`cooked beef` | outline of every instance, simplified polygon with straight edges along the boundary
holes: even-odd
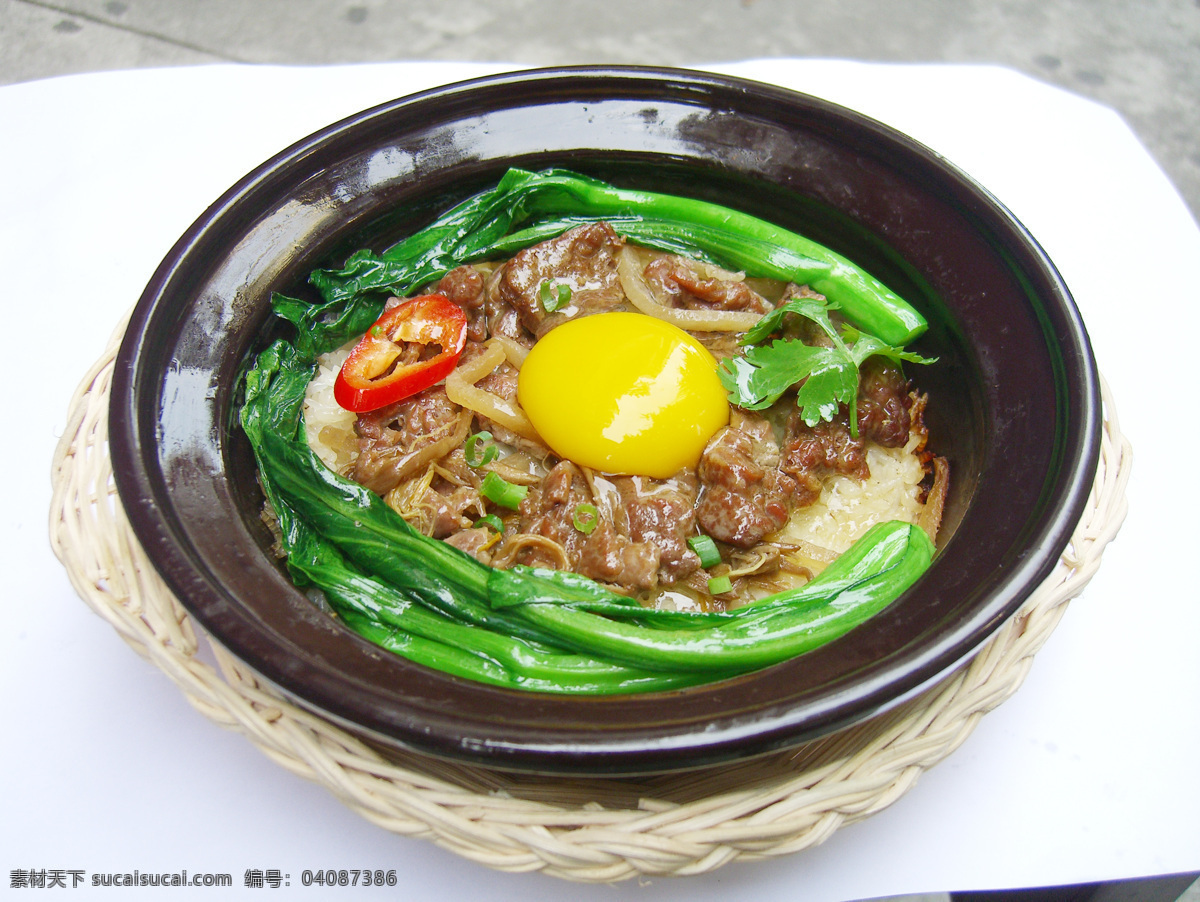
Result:
[[[911,426],[910,410],[912,403],[909,385],[899,366],[885,357],[877,355],[867,359],[860,369],[860,386],[857,401],[857,418],[860,437],[873,441],[885,447],[903,447],[909,439]]]
[[[441,457],[465,440],[472,416],[447,397],[444,388],[436,386],[400,402],[359,416],[355,424],[355,431],[358,437],[359,453],[351,477],[381,496],[432,461]]]
[[[664,304],[671,307],[697,309],[745,310],[764,314],[773,310],[773,305],[742,281],[705,277],[695,262],[682,257],[672,256],[657,257],[645,267],[644,276]]]
[[[611,479],[619,498],[619,507],[614,518],[634,543],[652,545],[659,550],[659,576],[661,582],[671,584],[700,568],[700,558],[688,547],[687,540],[696,530],[696,506],[699,484],[695,474],[689,471],[683,471],[671,479],[663,480],[637,476],[615,477]]]
[[[532,347],[535,340],[533,335],[523,326],[519,312],[495,289],[504,271],[499,267],[486,276],[472,265],[463,265],[452,270],[442,277],[434,291],[443,294],[462,308],[467,316],[468,323],[467,334],[469,342],[481,343],[492,337],[508,338],[527,348]]]
[[[509,308],[516,311],[522,325],[537,338],[567,319],[595,313],[629,309],[617,272],[617,256],[624,240],[603,222],[581,225],[555,238],[520,251],[502,266],[489,286],[489,303],[498,309]],[[561,310],[547,314],[540,296],[541,284],[548,282],[568,285],[572,292],[569,304]]]
[[[504,337],[531,348],[536,338],[523,326],[519,312],[495,289],[504,271],[498,268],[486,277],[480,270],[471,265],[462,265],[446,273],[431,291],[443,295],[463,309],[468,319],[467,334],[469,342],[481,343],[492,337]],[[404,302],[405,298],[391,298],[387,306]]]
[[[579,504],[591,504],[593,497],[581,470],[570,461],[562,461],[553,468],[541,485],[531,489],[520,507],[522,533],[546,537],[556,543],[565,551],[572,570],[599,581],[615,583],[638,589],[652,588],[657,582],[660,552],[652,543],[633,542],[616,528],[610,517],[600,515],[594,529],[585,534],[573,524]],[[546,550],[531,544],[518,559],[522,563],[535,566],[556,566],[558,562]]]
[[[494,533],[486,527],[476,527],[463,529],[448,536],[443,541],[469,554],[485,564],[490,563],[490,556],[486,550],[494,537]]]
[[[444,488],[431,488],[426,491],[424,500],[431,508],[432,517],[430,534],[435,538],[445,538],[470,526],[481,514],[482,504],[479,491],[472,486],[448,486]],[[467,513],[473,511],[473,517]]]
[[[435,474],[420,497],[420,504],[428,513],[427,530],[434,538],[445,538],[469,527],[486,513],[486,506],[479,489],[481,478],[477,471],[467,465],[464,452],[461,447],[438,459]]]
[[[740,344],[741,335],[737,333],[724,331],[698,331],[689,333],[695,338],[719,361],[735,357],[745,351],[745,347]]]
[[[869,474],[865,445],[861,437],[855,439],[851,434],[845,412],[831,421],[820,421],[814,426],[807,425],[798,408],[791,412],[787,422],[783,444],[781,470],[805,482],[807,476],[828,472],[833,472],[865,479]]]
[[[482,276],[472,265],[462,265],[450,271],[438,282],[435,292],[443,295],[463,309],[468,318],[468,338],[475,341],[482,341],[489,337],[485,293],[485,283]]]
[[[793,477],[801,486],[820,494],[820,475],[832,472],[865,480],[870,474],[866,453],[866,442],[871,441],[886,447],[902,447],[909,439],[911,423],[909,409],[912,404],[907,382],[898,366],[885,357],[875,356],[868,359],[861,368],[860,388],[856,404],[857,410],[858,437],[851,435],[848,410],[844,406],[837,417],[810,426],[805,423],[798,409],[792,411],[786,424],[781,469]]]
[[[751,547],[783,526],[789,516],[798,488],[795,480],[779,470],[780,452],[769,423],[761,417],[738,411],[729,425],[721,429],[706,446],[697,471],[701,486],[697,512],[699,524],[706,533],[723,542],[745,548]]]

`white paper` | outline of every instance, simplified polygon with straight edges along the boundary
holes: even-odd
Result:
[[[1128,521],[1084,596],[1073,602],[1016,696],[984,719],[963,746],[885,812],[837,833],[816,849],[767,862],[731,864],[704,876],[585,888],[535,874],[499,874],[419,839],[394,835],[356,815],[321,788],[278,767],[238,734],[222,730],[193,709],[167,678],[137,656],[79,600],[49,548],[50,461],[74,388],[171,245],[199,213],[242,175],[290,143],[343,116],[402,94],[506,67],[457,64],[394,64],[316,68],[224,66],[77,76],[1,88],[0,282],[13,357],[2,547],[9,584],[1,631],[4,815],[0,820],[0,860],[6,871],[58,869],[100,873],[227,872],[240,891],[246,869],[279,869],[296,889],[303,869],[397,869],[403,898],[689,899],[842,900],[906,893],[1035,886],[1200,870],[1200,774],[1194,764],[1200,744],[1200,599],[1193,576],[1197,490],[1179,454],[1196,446],[1192,336],[1198,335],[1200,230],[1162,173],[1116,113],[1000,68],[872,65],[833,61],[763,60],[718,68],[842,102],[912,134],[970,173],[1019,216],[1055,260],[1080,306],[1136,454]]]

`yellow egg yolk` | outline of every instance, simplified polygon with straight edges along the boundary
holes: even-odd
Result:
[[[606,473],[668,478],[684,467],[695,467],[709,438],[729,421],[729,403],[717,374],[717,361],[698,341],[674,325],[641,313],[616,312],[591,315],[571,320],[551,330],[536,343],[520,368],[517,398],[536,430],[555,453],[576,463]]]

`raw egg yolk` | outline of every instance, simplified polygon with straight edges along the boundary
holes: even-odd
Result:
[[[538,433],[555,453],[578,464],[607,473],[669,478],[684,467],[695,467],[709,438],[729,421],[729,403],[717,374],[717,360],[695,339],[674,325],[641,313],[619,312],[591,315],[567,321],[542,337],[528,354],[519,372],[518,399]]]

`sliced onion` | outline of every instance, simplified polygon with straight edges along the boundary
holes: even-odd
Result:
[[[666,307],[657,300],[646,280],[633,250],[627,244],[620,252],[618,258],[618,275],[624,292],[634,306],[643,313],[663,320],[683,329],[693,331],[743,332],[748,330],[761,319],[762,314],[746,311],[697,310]]]
[[[506,360],[519,367],[519,362],[513,360],[510,354],[517,356],[508,346],[518,347],[515,342],[504,342],[493,338],[487,344],[483,353],[466,363],[461,364],[447,377],[445,385],[448,397],[454,402],[513,431],[524,438],[540,443],[541,439],[524,413],[517,405],[493,393],[480,388],[476,384]]]
[[[489,341],[503,347],[508,360],[515,368],[520,369],[529,351],[529,349],[510,338],[497,335]]]

